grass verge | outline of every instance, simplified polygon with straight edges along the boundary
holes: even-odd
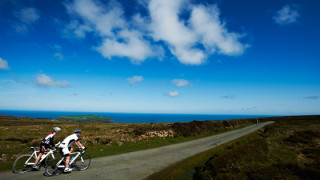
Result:
[[[298,116],[294,117],[268,118],[277,122],[267,126],[255,132],[223,145],[189,158],[169,167],[164,170],[149,177],[149,179],[241,179],[320,179],[320,116]]]

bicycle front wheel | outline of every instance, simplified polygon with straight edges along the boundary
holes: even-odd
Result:
[[[65,167],[64,163],[66,163],[61,159],[63,158],[55,158],[50,160],[49,160],[46,165],[45,170],[46,174],[49,176],[56,176],[61,174],[62,173],[63,173]]]
[[[24,173],[32,170],[32,168],[34,164],[35,160],[34,156],[30,155],[23,155],[21,156],[15,160],[14,164],[13,165],[13,172],[16,173]]]
[[[76,159],[74,165],[75,163],[75,169],[79,171],[82,171],[88,169],[90,165],[91,161],[91,157],[87,154],[83,154]]]

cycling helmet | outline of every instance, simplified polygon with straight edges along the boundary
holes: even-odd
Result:
[[[80,135],[81,131],[82,130],[78,129],[76,130],[75,131],[76,135],[78,132]]]
[[[61,129],[59,127],[55,127],[52,129],[56,132],[59,132]]]

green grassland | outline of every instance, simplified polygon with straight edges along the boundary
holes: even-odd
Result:
[[[255,132],[223,145],[184,160],[164,170],[149,177],[149,179],[173,179],[178,180],[199,179],[203,180],[208,179],[320,179],[320,116],[297,116],[293,117],[264,118],[266,120],[271,120],[276,122]]]
[[[30,146],[39,146],[42,139],[51,131],[53,127],[57,126],[63,129],[55,136],[55,142],[61,141],[67,136],[73,133],[75,129],[81,129],[80,141],[88,149],[87,153],[91,155],[93,158],[97,157],[106,156],[146,149],[158,147],[192,140],[244,127],[255,123],[255,119],[246,119],[219,121],[195,121],[187,123],[98,123],[82,123],[53,120],[47,120],[26,118],[22,118],[0,115],[0,153],[1,157],[0,162],[0,170],[3,171],[11,170],[14,160],[23,154],[31,154]]]
[[[90,122],[91,123],[108,123],[114,121],[111,118],[103,117],[96,115],[84,115],[80,116],[61,116],[56,119],[62,121],[79,122],[86,123]]]

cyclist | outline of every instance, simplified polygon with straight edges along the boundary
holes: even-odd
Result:
[[[50,147],[55,147],[55,145],[53,141],[54,140],[54,136],[61,130],[59,127],[55,127],[53,128],[54,132],[50,132],[41,142],[40,147],[40,152],[38,156],[35,161],[35,164],[33,165],[33,169],[38,171],[39,167],[38,163],[43,154],[46,153],[47,149],[51,148],[49,147],[52,146]]]
[[[74,134],[70,135],[64,139],[60,145],[59,144],[59,148],[61,148],[61,151],[63,155],[65,158],[65,167],[64,172],[71,172],[72,170],[73,169],[69,168],[70,154],[73,150],[73,148],[71,148],[72,143],[75,142],[76,145],[82,149],[85,149],[85,147],[79,142],[78,137],[80,136],[81,132],[82,131],[78,129],[76,130],[75,130]]]

